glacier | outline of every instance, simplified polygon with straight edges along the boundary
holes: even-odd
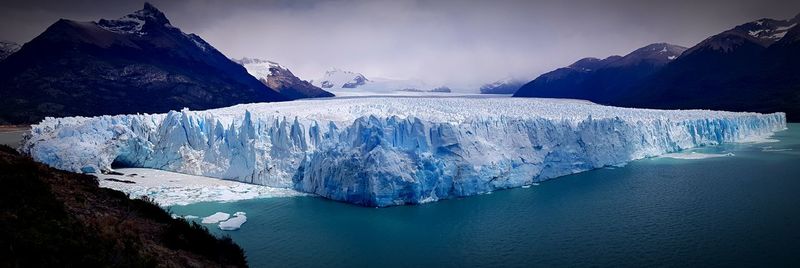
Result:
[[[123,167],[151,168],[275,187],[290,188],[336,200],[367,206],[386,206],[423,203],[490,192],[500,189],[525,186],[556,177],[703,146],[763,139],[786,127],[785,113],[740,113],[704,110],[660,110],[611,107],[583,101],[550,99],[444,97],[367,97],[249,104],[204,111],[173,111],[163,114],[144,114],[90,117],[48,118],[32,127],[20,150],[38,161],[59,169],[88,173],[104,172]]]

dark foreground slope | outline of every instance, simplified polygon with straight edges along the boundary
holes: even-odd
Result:
[[[95,177],[56,170],[34,162],[28,158],[19,155],[11,148],[0,145],[0,225],[0,267],[240,267],[247,266],[243,250],[228,238],[219,239],[210,234],[204,227],[178,219],[172,219],[167,212],[147,200],[131,199],[121,192],[98,187]]]
[[[206,109],[230,106],[234,104],[288,100],[283,95],[269,88],[247,73],[243,67],[232,61],[197,35],[185,33],[171,24],[164,14],[150,4],[145,4],[143,9],[115,20],[100,20],[96,22],[83,22],[61,19],[0,63],[0,123],[22,124],[36,122],[47,116],[85,116],[164,112],[185,108]]]

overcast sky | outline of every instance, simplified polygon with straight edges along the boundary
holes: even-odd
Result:
[[[684,0],[650,1],[643,0],[477,1],[362,1],[348,0],[326,1],[295,1],[155,0],[150,2],[163,11],[175,26],[186,32],[196,33],[228,56],[235,58],[247,56],[274,60],[288,67],[303,79],[316,79],[332,66],[363,73],[366,77],[415,78],[434,84],[446,84],[458,87],[478,84],[510,76],[529,78],[585,57],[604,57],[614,54],[623,54],[651,43],[666,42],[686,46],[692,46],[707,37],[748,21],[766,17],[780,19],[790,18],[800,13],[800,1],[774,0]],[[103,18],[117,18],[142,8],[143,1],[69,1],[3,0],[0,4],[0,38],[24,44],[60,18],[88,21]]]

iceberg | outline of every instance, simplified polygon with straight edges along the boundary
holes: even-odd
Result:
[[[218,228],[225,231],[231,231],[240,229],[243,224],[247,221],[246,213],[244,212],[236,212],[233,217],[227,220],[223,221],[218,224]]]
[[[495,190],[529,185],[556,177],[702,146],[762,139],[786,127],[785,113],[740,113],[704,110],[660,110],[611,107],[583,101],[524,98],[425,97],[373,97],[248,104],[203,111],[181,110],[167,113],[88,117],[47,118],[33,127],[20,150],[38,161],[59,169],[80,172],[103,172],[123,167],[150,168],[296,190],[332,199],[367,206],[385,206],[422,203],[491,192]]]
[[[222,212],[216,212],[216,213],[209,216],[203,218],[201,222],[204,224],[214,224],[219,222],[228,220],[230,216],[230,214]]]

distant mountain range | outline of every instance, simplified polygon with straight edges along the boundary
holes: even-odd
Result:
[[[448,86],[432,86],[420,80],[402,79],[374,78],[368,78],[361,73],[334,68],[330,68],[320,79],[312,80],[312,84],[337,94],[359,93],[366,94],[385,94],[395,92],[417,92],[440,93],[447,93],[452,91]]]
[[[799,16],[788,20],[763,19],[743,24],[713,36],[686,50],[678,46],[663,44],[654,44],[638,50],[624,57],[613,56],[605,59],[583,59],[568,67],[544,74],[520,88],[514,97],[543,97],[587,99],[598,103],[618,106],[675,109],[712,109],[736,111],[771,112],[784,111],[790,121],[800,121],[800,27],[796,27],[800,20]],[[659,46],[664,47],[663,54],[654,53]]]
[[[485,84],[480,87],[480,94],[514,94],[520,87],[526,83],[525,81],[517,79],[511,78],[507,78],[505,79],[499,80],[492,83]]]
[[[282,101],[291,99],[269,88],[248,73],[245,68],[229,59],[197,35],[184,33],[170,24],[165,15],[147,2],[143,9],[116,20],[102,19],[96,22],[81,22],[61,19],[0,63],[0,123],[29,123],[36,122],[46,116],[88,116],[133,113],[154,113],[183,108],[204,109],[229,106],[242,103]]]
[[[291,99],[311,98],[322,97],[333,97],[333,94],[311,84],[310,82],[302,80],[294,75],[289,69],[282,66],[278,63],[266,60],[247,58],[234,61],[245,67],[249,73],[270,88]]]
[[[420,89],[414,88],[406,88],[397,90],[397,91],[412,92],[436,93],[451,93],[452,91],[450,88],[445,86],[440,86],[442,87],[439,87],[427,90]]]
[[[363,75],[359,73],[348,71],[343,70],[336,68],[332,68],[325,73],[320,79],[314,80],[313,79],[312,84],[321,88],[327,89],[350,88],[356,88],[364,85],[371,81]]]

